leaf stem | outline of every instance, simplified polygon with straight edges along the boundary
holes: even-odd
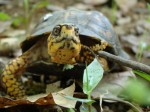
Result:
[[[87,63],[86,64],[86,81],[87,81],[86,85],[87,91],[89,89],[88,86],[89,88],[89,83],[88,76]],[[88,93],[88,95],[89,95],[89,94]]]

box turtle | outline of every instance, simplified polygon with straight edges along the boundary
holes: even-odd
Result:
[[[92,51],[96,53],[97,51],[104,50],[116,55],[123,56],[121,57],[126,57],[125,53],[122,49],[120,45],[117,37],[110,22],[104,15],[97,11],[83,11],[72,9],[57,11],[42,18],[41,22],[37,25],[32,35],[27,38],[21,45],[22,50],[23,54],[10,62],[5,68],[2,73],[1,78],[1,82],[7,93],[10,97],[14,98],[19,99],[25,96],[25,91],[22,86],[20,80],[20,76],[27,67],[31,65],[35,62],[42,60],[46,62],[50,62],[60,64],[67,64],[86,63],[90,63],[94,58],[91,52],[90,52],[85,48],[89,47]],[[103,58],[99,58],[100,60],[104,60]]]

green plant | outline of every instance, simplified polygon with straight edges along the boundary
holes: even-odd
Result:
[[[147,8],[150,13],[150,4],[148,2],[147,7]],[[150,22],[150,17],[148,17],[147,21]]]
[[[150,50],[150,44],[149,46],[146,42],[146,40],[149,36],[149,32],[146,28],[142,36],[143,37],[140,41],[140,43],[138,47],[138,52],[136,53],[136,57],[138,61],[141,61],[143,53],[145,50]],[[150,13],[150,4],[147,4],[147,8]],[[145,21],[150,22],[150,17],[147,17],[149,18]]]
[[[38,2],[31,6],[30,7],[30,3],[29,0],[25,0],[23,1],[24,3],[24,7],[25,13],[24,18],[26,30],[27,33],[29,33],[29,29],[30,21],[32,20],[33,16],[33,15],[37,10],[45,7],[49,4],[47,0],[42,1]]]
[[[136,70],[133,70],[134,73],[147,80],[150,81],[150,74],[148,74],[144,72]]]
[[[121,97],[122,95],[124,99],[130,100],[131,103],[131,101],[133,102],[140,105],[146,105],[148,104],[149,106],[150,102],[150,98],[149,95],[150,91],[149,87],[144,81],[139,79],[131,78],[127,83],[126,87],[123,89],[120,95]]]
[[[75,110],[71,108],[69,108],[68,107],[67,112],[75,112]]]
[[[136,59],[139,61],[141,61],[143,53],[147,48],[148,50],[148,43],[147,45],[146,40],[148,37],[148,31],[145,31],[142,36],[142,40],[141,38],[140,43],[138,46],[138,50],[136,54]]]
[[[3,21],[12,21],[12,26],[17,27],[18,27],[23,24],[24,24],[26,31],[27,34],[31,32],[29,32],[30,28],[29,30],[30,26],[30,23],[33,17],[33,15],[37,10],[45,7],[49,4],[46,0],[38,2],[31,6],[30,5],[29,0],[23,0],[23,4],[25,12],[23,17],[20,15],[13,17],[11,17],[8,13],[2,12],[0,12],[0,20]]]
[[[97,85],[99,83],[103,76],[103,69],[99,62],[98,62],[96,58],[91,64],[87,67],[86,68],[84,71],[83,80],[83,91],[86,95],[87,94],[89,100],[91,100],[91,93],[92,91]],[[89,105],[89,112],[91,112],[91,104],[87,104]],[[83,104],[82,106],[84,106]]]
[[[111,3],[112,7],[111,10],[109,11],[111,11],[110,15],[110,19],[113,24],[115,23],[117,19],[116,15],[117,9],[117,5],[115,1],[116,0],[112,0],[112,5]]]
[[[72,100],[76,100],[83,103],[82,104],[80,107],[80,112],[94,112],[96,111],[94,107],[92,105],[93,101],[94,103],[95,101],[91,99],[91,93],[93,90],[97,85],[100,81],[102,79],[104,70],[103,69],[101,65],[97,60],[96,58],[92,63],[88,65],[84,71],[83,80],[83,91],[86,95],[87,93],[88,98],[86,99],[75,98],[70,96],[63,96],[65,97]]]
[[[14,27],[18,27],[24,22],[24,18],[20,16],[17,16],[13,18],[12,23],[13,28]]]
[[[9,14],[2,12],[0,12],[0,20],[2,21],[6,21],[11,19],[11,16]]]
[[[11,23],[13,27],[17,27],[21,25],[22,22],[23,24],[23,17],[20,16],[12,17],[7,13],[5,12],[0,12],[0,21],[11,21]]]

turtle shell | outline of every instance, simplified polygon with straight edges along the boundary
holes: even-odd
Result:
[[[97,11],[84,11],[72,9],[68,9],[68,10],[57,11],[53,13],[49,14],[48,14],[42,18],[42,19],[39,23],[35,28],[31,36],[22,43],[22,48],[23,52],[27,51],[33,45],[41,38],[46,38],[50,34],[52,30],[56,25],[64,23],[68,23],[76,25],[79,29],[81,43],[85,45],[90,46],[90,45],[100,41],[100,40],[104,40],[108,42],[109,46],[113,49],[111,49],[115,55],[119,55],[124,57],[128,57],[127,56],[121,47],[117,37],[109,20],[101,13]]]

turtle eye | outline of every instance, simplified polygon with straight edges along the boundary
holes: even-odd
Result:
[[[79,36],[79,28],[75,28],[75,35],[78,36]]]
[[[60,26],[56,26],[53,30],[52,33],[54,36],[58,36],[60,33],[61,27]]]

